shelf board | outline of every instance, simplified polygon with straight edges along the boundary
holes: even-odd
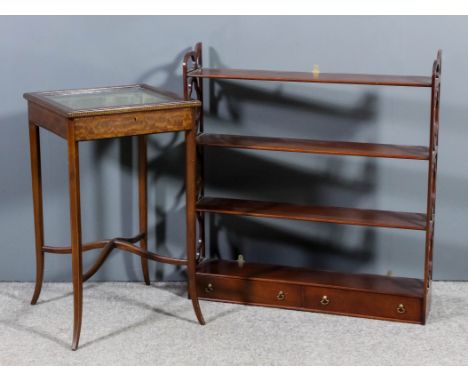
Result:
[[[429,160],[429,147],[365,143],[353,142],[330,141],[284,138],[276,138],[234,135],[216,134],[202,134],[197,137],[197,143],[205,146],[229,148],[247,149],[290,152],[310,153],[317,154],[358,156],[371,157],[394,158],[420,160]]]
[[[415,87],[432,87],[432,78],[428,76],[410,76],[388,75],[347,74],[342,74],[320,73],[317,75],[311,72],[298,72],[257,70],[229,69],[221,68],[217,69],[205,68],[192,70],[188,74],[189,77],[194,77],[220,79],[255,80],[264,81],[301,82],[316,83],[349,84],[364,85],[402,86]]]
[[[269,218],[277,218],[308,221],[365,226],[381,227],[405,229],[418,230],[425,230],[426,222],[426,215],[421,213],[415,213],[360,209],[322,206],[313,206],[274,202],[233,199],[204,197],[197,204],[197,211],[222,214],[251,216]]]
[[[350,290],[356,290],[368,292],[422,298],[424,294],[423,280],[412,278],[362,274],[355,274],[326,271],[295,267],[265,264],[245,262],[241,268],[236,261],[216,260],[211,260],[200,263],[197,268],[197,275],[204,275],[228,277],[262,281],[281,282],[300,285],[339,288]]]

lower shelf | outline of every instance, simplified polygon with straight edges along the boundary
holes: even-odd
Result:
[[[236,261],[212,260],[200,264],[197,269],[197,289],[200,298],[208,300],[320,312],[414,323],[425,323],[425,313],[422,308],[424,294],[423,281],[418,279],[369,275],[348,274],[272,265],[249,263],[245,263],[241,266]]]

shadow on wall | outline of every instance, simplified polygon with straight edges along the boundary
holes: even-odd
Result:
[[[351,176],[347,175],[349,169],[345,158],[289,154],[269,153],[234,150],[206,149],[206,194],[214,196],[226,195],[248,199],[275,200],[309,204],[325,204],[356,206],[364,203],[372,207],[377,168],[375,161],[365,158],[356,164]],[[278,90],[263,89],[246,83],[227,81],[210,81],[208,85],[209,110],[205,110],[205,130],[214,132],[220,126],[229,133],[259,135],[255,121],[261,119],[261,134],[273,136],[292,133],[339,139],[348,138],[357,134],[369,137],[370,142],[375,135],[375,126],[377,98],[375,94],[365,93],[361,96],[357,105],[345,106],[320,101],[321,90],[314,89],[316,101]],[[333,258],[341,257],[345,262],[355,261],[359,264],[373,262],[376,230],[361,228],[358,244],[354,238],[351,248],[346,242],[346,231],[354,229],[346,226],[327,224],[323,225],[309,224],[307,232],[291,233],[294,222],[282,221],[275,227],[261,219],[251,220],[219,216],[208,219],[208,253],[232,258],[243,252],[251,261],[285,261],[281,253],[288,246],[305,253],[303,259],[294,259],[302,265],[326,266],[320,259],[323,253],[334,253]],[[184,203],[184,153],[183,136],[179,132],[163,142],[156,136],[148,140],[154,155],[149,161],[149,189],[156,194],[156,202],[153,208],[157,223],[150,229],[156,238],[156,250],[175,257],[183,257],[184,253],[168,253],[168,221],[167,216]],[[182,77],[176,74],[180,69],[184,50],[169,64],[153,69],[140,77],[137,82],[149,82],[154,75],[164,72],[166,80],[158,86],[181,94]],[[120,139],[120,164],[130,172],[135,165],[135,145],[132,139]],[[166,196],[160,197],[158,190],[168,193],[168,188],[161,189],[159,182],[165,179],[176,179],[181,187],[169,189],[172,207],[168,206]],[[136,194],[128,190],[122,193],[122,205],[130,205]],[[96,144],[95,151],[97,159],[105,153],[108,142],[103,141]],[[123,230],[130,229],[136,223],[122,216]],[[262,249],[262,253],[268,253],[267,260],[261,253],[255,254],[246,253],[251,246]],[[156,277],[160,278],[163,274],[164,265],[157,265]],[[216,61],[216,52],[211,48],[210,57]],[[128,273],[129,278],[138,279],[138,275]],[[291,156],[296,155],[295,163],[290,163]],[[122,189],[127,189],[128,185],[121,184]],[[129,272],[133,268],[126,263]],[[212,66],[225,66],[219,63]],[[292,119],[295,125],[288,124]]]
[[[185,196],[183,184],[184,174],[184,151],[182,145],[184,137],[183,133],[164,134],[163,141],[157,135],[149,137],[148,142],[148,197],[149,209],[152,205],[153,195],[157,194],[153,210],[149,210],[149,218],[153,213],[156,223],[154,227],[149,226],[150,238],[155,235],[156,241],[156,251],[172,257],[185,257],[185,253],[181,251],[175,253],[168,248],[167,227],[167,216],[174,213]],[[137,79],[135,83],[150,83],[151,79],[161,74],[166,78],[155,86],[168,90],[180,95],[182,91],[182,78],[179,73],[183,56],[189,48],[180,52],[172,62],[155,68],[143,74]],[[121,216],[122,232],[134,232],[137,226],[138,219],[132,219],[131,211],[138,196],[134,184],[130,184],[125,177],[121,177],[120,185],[121,193]],[[119,162],[122,171],[136,174],[135,168],[137,164],[136,157],[137,146],[135,137],[118,138]],[[170,206],[166,205],[167,198],[163,194],[167,187],[159,187],[159,181],[161,177],[177,178],[182,185],[177,189],[171,189],[174,201]],[[113,144],[113,140],[102,140],[94,142],[93,152],[96,163],[101,163]],[[138,265],[134,267],[135,259],[131,256],[124,256],[124,267],[130,280],[141,280],[141,272]],[[173,271],[174,267],[168,267],[163,264],[157,264],[150,262],[152,276],[159,280],[165,277],[164,268]],[[99,201],[104,200],[102,177],[97,172],[95,186],[95,194],[98,200],[98,205],[103,206]],[[170,275],[169,279],[180,279],[183,275],[183,269],[177,268],[175,274]],[[166,162],[163,170],[161,162]],[[95,212],[103,215],[103,210]],[[150,242],[150,249],[154,249]]]
[[[372,209],[377,176],[376,160],[361,158],[354,165],[352,178],[347,174],[349,158],[300,154],[258,152],[245,150],[227,150],[211,148],[205,149],[206,167],[206,195],[262,200],[280,201],[303,204],[359,206],[363,204]],[[250,82],[211,80],[209,84],[209,110],[205,119],[205,131],[213,132],[221,125],[227,134],[302,137],[319,139],[350,140],[355,136],[364,137],[372,141],[376,134],[375,128],[377,98],[375,94],[368,92],[358,96],[359,102],[350,106],[324,102],[321,98],[322,89],[313,87],[313,97],[297,95],[281,83],[272,90],[260,87]],[[227,258],[233,258],[242,253],[248,261],[254,261],[323,268],[340,263],[354,263],[355,269],[360,269],[363,264],[372,263],[375,252],[376,229],[362,228],[358,234],[359,240],[347,240],[347,231],[357,232],[355,228],[341,225],[303,223],[298,226],[297,222],[222,216],[209,217],[208,253]],[[210,48],[210,67],[225,67],[214,50]],[[330,89],[326,89],[327,98],[330,98]]]

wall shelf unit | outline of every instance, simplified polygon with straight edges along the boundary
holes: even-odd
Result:
[[[204,68],[202,64],[202,46],[199,42],[193,50],[185,55],[183,63],[184,95],[186,99],[195,98],[203,102],[203,79],[272,81],[382,86],[423,87],[430,89],[430,118],[428,146],[415,146],[252,136],[204,133],[202,108],[198,117],[197,145],[198,149],[197,163],[198,169],[196,210],[198,225],[196,245],[199,263],[196,274],[198,291],[201,298],[209,300],[330,313],[424,324],[428,316],[432,274],[438,141],[441,62],[441,50],[437,55],[430,76],[417,76],[342,74]],[[373,157],[428,161],[427,207],[425,213],[358,209],[328,206],[315,206],[256,200],[231,199],[204,196],[204,158],[203,151],[205,147],[276,151],[328,155]],[[205,213],[235,215],[376,227],[425,231],[424,274],[423,279],[332,272],[285,266],[207,259],[205,255]]]

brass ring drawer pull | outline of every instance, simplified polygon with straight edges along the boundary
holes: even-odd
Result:
[[[214,287],[213,287],[212,283],[209,283],[205,289],[205,292],[208,293],[212,292],[214,291]]]
[[[402,314],[406,312],[406,309],[404,305],[403,304],[399,304],[397,308],[397,312],[400,314]]]
[[[285,300],[286,296],[284,292],[281,289],[278,293],[276,299],[277,297],[277,300],[281,301]]]
[[[330,303],[330,299],[325,295],[323,296],[322,297],[320,301],[321,305],[325,306],[329,304]]]

